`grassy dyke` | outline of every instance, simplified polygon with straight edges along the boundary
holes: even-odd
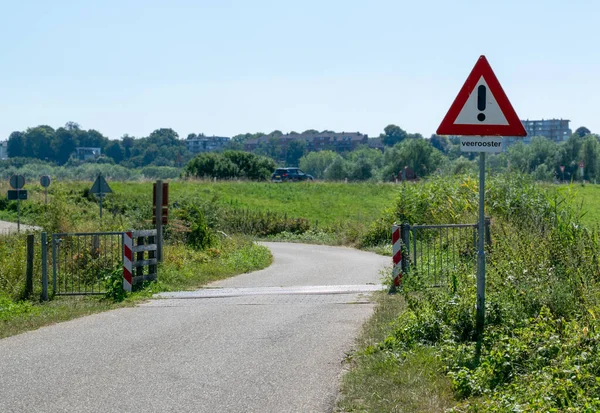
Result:
[[[600,359],[597,355],[600,348],[600,266],[597,256],[600,240],[596,231],[581,224],[580,201],[568,189],[539,187],[523,176],[503,176],[490,179],[486,191],[486,213],[492,216],[492,244],[487,251],[486,322],[484,339],[478,343],[475,333],[475,311],[476,291],[475,274],[470,271],[459,274],[451,288],[426,288],[418,277],[406,274],[400,295],[405,305],[388,325],[387,334],[374,344],[363,342],[354,357],[357,361],[345,382],[339,409],[350,412],[401,411],[503,412],[512,411],[546,412],[550,411],[593,412],[600,410]],[[384,221],[432,222],[454,222],[472,219],[478,192],[468,177],[449,180],[434,179],[405,191],[388,210]],[[444,384],[451,390],[437,407],[429,404]],[[405,393],[430,394],[432,398],[418,397],[399,403],[395,393]],[[368,237],[375,240],[389,236],[375,224]],[[379,382],[380,387],[358,386],[361,382]],[[419,383],[417,393],[410,388],[413,380]],[[411,378],[411,371],[422,372],[416,380]]]

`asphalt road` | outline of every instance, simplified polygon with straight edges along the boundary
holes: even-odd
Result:
[[[269,243],[275,259],[273,265],[267,269],[211,284],[209,289],[154,300],[134,308],[126,308],[78,319],[0,340],[0,412],[13,412],[330,412],[334,406],[344,357],[351,349],[359,328],[374,310],[367,291],[379,288],[380,270],[389,264],[389,258],[351,249],[297,244]]]
[[[4,221],[0,221],[0,235],[4,234],[15,233],[17,232],[18,225],[16,223]],[[34,231],[40,228],[37,227],[21,224],[21,231]]]

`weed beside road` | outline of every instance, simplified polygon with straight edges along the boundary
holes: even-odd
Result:
[[[364,342],[355,356],[356,366],[347,377],[340,405],[345,411],[392,412],[417,411],[442,411],[450,407],[453,412],[561,411],[595,412],[600,410],[600,316],[600,267],[597,255],[600,246],[597,232],[581,226],[579,209],[571,197],[537,186],[526,178],[504,176],[490,179],[487,189],[486,213],[492,216],[492,244],[487,251],[486,325],[483,341],[478,345],[475,333],[476,282],[474,270],[460,273],[455,281],[442,288],[429,288],[419,276],[410,272],[404,276],[402,290],[397,298],[403,305],[394,319],[386,324],[388,331],[373,342]],[[472,218],[476,204],[477,189],[468,178],[451,180],[433,180],[402,193],[386,219],[413,222],[440,222]],[[374,241],[388,236],[375,225],[369,235]],[[400,401],[398,394],[431,395]],[[356,386],[360,382],[379,383],[380,387]],[[450,389],[450,393],[438,397],[440,389]],[[418,383],[416,392],[410,383]]]

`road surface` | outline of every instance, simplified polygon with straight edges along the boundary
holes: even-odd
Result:
[[[15,233],[17,232],[17,223],[10,222],[4,221],[0,221],[0,235],[4,234]],[[21,232],[26,232],[38,230],[40,228],[36,227],[22,224],[20,226]]]
[[[274,256],[274,264],[267,269],[218,282],[201,291],[166,295],[172,298],[156,299],[134,308],[126,308],[86,317],[0,340],[0,411],[5,412],[298,412],[330,412],[334,406],[344,357],[351,349],[359,328],[373,311],[368,291],[382,288],[380,270],[389,264],[389,258],[351,249],[297,244],[267,243]]]

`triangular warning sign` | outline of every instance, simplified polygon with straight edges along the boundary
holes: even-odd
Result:
[[[480,57],[436,132],[440,135],[487,136],[526,136],[527,134],[523,126],[484,55]]]
[[[105,179],[100,173],[95,181],[90,191],[92,193],[96,195],[104,194],[108,193],[112,193],[112,191]]]

